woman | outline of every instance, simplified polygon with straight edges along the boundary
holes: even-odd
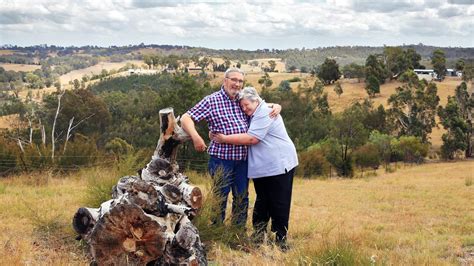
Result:
[[[242,110],[251,118],[248,132],[241,134],[225,135],[218,133],[210,135],[215,142],[239,145],[250,145],[248,155],[248,175],[253,181],[257,196],[253,213],[253,226],[255,231],[254,235],[258,242],[263,241],[263,237],[270,219],[272,220],[272,232],[276,232],[276,243],[283,248],[287,248],[286,242],[290,209],[293,178],[298,161],[295,147],[287,133],[281,115],[274,119],[270,118],[269,114],[272,110],[258,94],[254,87],[245,87],[238,96]]]

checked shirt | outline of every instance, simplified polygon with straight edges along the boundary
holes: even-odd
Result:
[[[194,121],[198,122],[204,119],[207,121],[210,132],[217,133],[221,133],[226,135],[235,134],[246,133],[248,129],[249,119],[241,109],[237,100],[231,100],[221,86],[221,89],[207,96],[187,112]],[[221,144],[211,141],[208,149],[208,153],[221,159],[230,160],[245,160],[247,157],[247,146],[243,145]]]

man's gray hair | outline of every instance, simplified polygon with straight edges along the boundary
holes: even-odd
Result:
[[[239,92],[238,96],[238,100],[245,99],[255,102],[255,101],[260,102],[262,101],[262,99],[259,95],[257,91],[254,87],[244,87],[241,92]]]
[[[244,71],[238,68],[228,68],[225,72],[224,77],[227,78],[229,77],[227,76],[231,73],[236,72],[242,74],[244,77],[245,75]]]

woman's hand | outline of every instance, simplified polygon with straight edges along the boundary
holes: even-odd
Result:
[[[272,106],[272,110],[269,115],[270,115],[271,118],[276,118],[280,113],[282,109],[281,105],[277,104],[273,104]]]
[[[227,143],[225,142],[226,136],[226,135],[219,133],[214,133],[210,132],[209,135],[211,140],[218,143]]]

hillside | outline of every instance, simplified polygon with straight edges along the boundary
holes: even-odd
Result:
[[[471,204],[474,200],[474,160],[449,163],[439,163],[417,166],[399,165],[394,173],[385,173],[380,169],[375,176],[358,179],[307,180],[297,178],[294,185],[289,234],[290,252],[282,253],[270,246],[265,245],[245,251],[236,248],[232,249],[220,242],[207,242],[209,249],[208,257],[212,264],[255,265],[288,265],[316,263],[324,264],[330,261],[355,265],[375,263],[385,265],[469,265],[474,263],[474,211]],[[117,170],[96,168],[65,176],[57,176],[50,173],[34,173],[0,179],[0,231],[0,255],[4,265],[33,264],[46,264],[50,265],[69,264],[85,265],[89,263],[84,247],[74,240],[75,235],[71,227],[72,216],[77,209],[86,204],[87,198],[98,193],[98,189],[109,189],[106,185],[119,176]],[[209,179],[191,172],[192,181],[205,190]],[[252,193],[250,197],[252,206],[256,196]]]

